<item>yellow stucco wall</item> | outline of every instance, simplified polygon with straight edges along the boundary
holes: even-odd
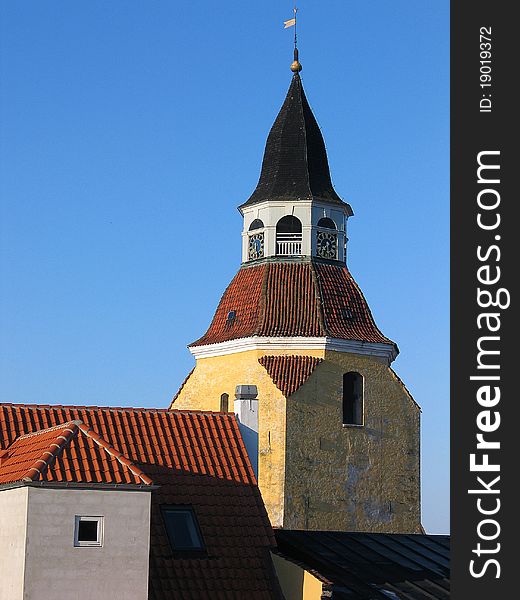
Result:
[[[223,356],[199,359],[193,373],[179,394],[173,407],[181,409],[219,410],[221,393],[229,393],[231,411],[236,384],[257,385],[259,401],[259,486],[273,526],[295,529],[322,529],[355,531],[420,532],[419,409],[391,369],[372,357],[337,352],[301,350],[300,354],[319,356],[325,358],[304,385],[286,400],[257,359],[265,354],[298,354],[293,350],[286,352],[269,352],[252,350]],[[364,409],[365,422],[363,427],[343,427],[342,422],[342,375],[349,371],[357,371],[364,376]]]
[[[222,393],[229,393],[229,409],[233,411],[233,403],[236,386],[240,384],[256,385],[258,389],[259,407],[259,441],[258,482],[266,508],[273,526],[283,526],[285,457],[286,400],[281,391],[277,389],[265,369],[257,362],[264,352],[254,350],[240,353],[197,360],[196,368],[182,389],[173,406],[178,409],[220,410],[220,397]]]
[[[290,529],[316,529],[393,532],[420,532],[420,410],[389,367],[370,357],[336,352],[327,352],[323,363],[319,365],[307,382],[288,399],[286,420],[287,434],[284,527]],[[364,426],[342,426],[342,383],[343,373],[357,370],[364,378]]]
[[[323,584],[311,573],[300,566],[276,554],[271,554],[281,588],[286,600],[321,600],[323,588]]]

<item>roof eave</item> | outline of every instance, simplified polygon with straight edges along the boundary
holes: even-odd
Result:
[[[131,491],[151,491],[159,489],[162,486],[155,484],[123,484],[97,483],[67,482],[57,482],[25,480],[5,483],[0,484],[0,491],[22,487],[33,487],[55,489],[71,489],[94,490]]]
[[[327,198],[311,195],[307,198],[285,196],[283,197],[279,196],[270,198],[260,198],[252,202],[248,199],[245,203],[241,204],[237,208],[241,215],[244,216],[244,209],[266,202],[310,202],[314,201],[330,205],[337,208],[341,208],[347,217],[350,217],[354,215],[352,207],[338,196],[337,195],[338,200],[331,200]]]

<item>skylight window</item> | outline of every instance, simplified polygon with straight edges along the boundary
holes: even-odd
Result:
[[[188,506],[162,506],[162,512],[163,518],[170,545],[175,552],[188,553],[198,553],[204,551],[204,546],[198,524],[193,509]]]
[[[74,547],[101,547],[103,544],[103,532],[104,518],[101,516],[85,516],[75,515],[74,542]]]

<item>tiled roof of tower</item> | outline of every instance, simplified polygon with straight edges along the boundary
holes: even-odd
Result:
[[[295,73],[293,77],[285,100],[267,138],[260,177],[256,189],[250,197],[242,206],[254,204],[266,200],[309,200],[314,198],[335,204],[346,205],[334,190],[331,180],[327,156],[323,137],[305,95],[299,74]]]
[[[266,336],[294,336],[317,337],[325,334],[320,313],[319,300],[310,263],[284,263],[274,264],[267,265],[266,274],[266,283],[262,300],[262,316],[259,322],[257,335]]]
[[[68,429],[71,422],[79,421],[92,430],[88,434],[76,434],[77,439],[91,440],[97,435],[116,452],[120,452],[159,487],[152,491],[149,600],[220,598],[240,599],[246,597],[256,600],[279,598],[269,551],[276,543],[239,430],[235,415],[231,414],[176,410],[0,404],[0,452],[32,438],[19,437],[39,431],[32,439],[50,445],[60,431]],[[196,558],[173,557],[161,515],[161,504],[193,505],[207,551],[207,556]],[[71,444],[62,454],[70,450],[69,460],[77,460],[77,449]],[[58,468],[59,456],[48,472]],[[98,446],[98,451],[106,454],[105,449]]]
[[[86,427],[81,421],[72,421],[58,426],[37,431],[17,437],[0,455],[0,484],[22,481],[41,481],[143,485],[150,485],[153,481],[130,460],[113,448],[90,428]]]
[[[283,393],[287,397],[293,394],[299,387],[305,383],[319,363],[321,363],[323,359],[317,357],[307,356],[264,356],[258,359],[259,363],[264,367],[275,384]]]
[[[257,328],[260,316],[260,299],[263,293],[263,284],[266,273],[265,267],[261,266],[257,268],[240,269],[224,293],[214,316],[213,321],[206,335],[192,345],[199,345],[209,343],[214,343],[253,335]],[[234,319],[229,319],[228,314],[233,311],[237,311]]]
[[[199,346],[254,336],[267,337],[271,336],[290,337],[327,337],[375,343],[396,345],[380,332],[374,321],[366,300],[345,265],[327,264],[313,261],[291,262],[276,261],[241,267],[223,295],[211,324],[205,335],[190,345]],[[227,318],[230,311],[235,311],[233,320]]]
[[[327,264],[317,263],[316,268],[320,290],[325,326],[328,336],[335,338],[359,340],[369,342],[392,343],[389,339],[382,335],[375,323],[368,305],[360,289],[346,267]]]

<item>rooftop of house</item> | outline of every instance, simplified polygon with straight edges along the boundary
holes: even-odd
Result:
[[[0,404],[0,488],[15,485],[34,485],[87,484],[92,487],[124,484],[152,488],[149,598],[155,600],[177,597],[189,598],[244,598],[261,599],[278,598],[278,590],[269,552],[275,545],[275,540],[239,430],[235,414],[226,413],[126,408]],[[169,543],[161,512],[161,505],[193,506],[205,547],[204,553],[196,557],[175,556]]]
[[[450,538],[446,535],[363,533],[276,530],[275,534],[278,545],[277,553],[310,572],[321,581],[332,600],[424,600],[447,600],[450,596]]]
[[[90,484],[105,484],[150,486],[153,482],[140,468],[109,444],[92,429],[79,420],[75,420],[52,427],[35,431],[18,437],[6,448],[0,451],[0,484],[13,484],[19,482],[59,482]]]

